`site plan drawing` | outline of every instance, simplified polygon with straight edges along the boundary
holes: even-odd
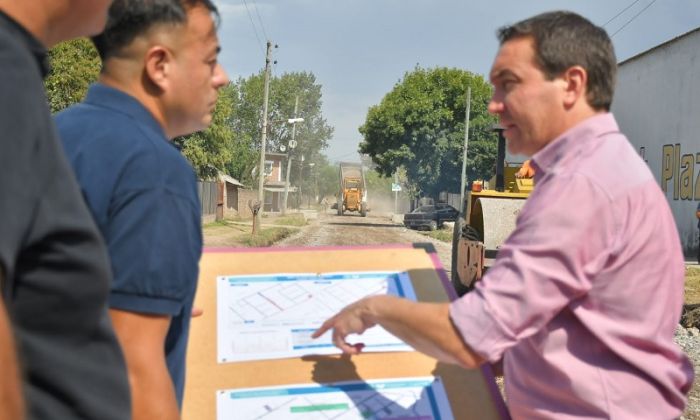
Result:
[[[404,272],[343,272],[339,273],[316,273],[234,276],[221,276],[217,278],[217,329],[218,363],[296,357],[311,354],[335,354],[341,352],[331,344],[331,331],[313,341],[310,335],[328,318],[350,303],[369,295],[388,294],[417,300],[408,274]],[[412,351],[413,349],[380,327],[368,329],[362,336],[350,335],[347,342],[361,342],[365,344],[363,351]]]
[[[217,420],[280,420],[295,419],[314,420],[319,419],[358,420],[390,419],[395,420],[449,420],[454,418],[440,377],[423,377],[362,381],[340,382],[328,384],[311,384],[217,391]]]

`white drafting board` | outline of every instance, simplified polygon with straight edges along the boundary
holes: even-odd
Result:
[[[309,354],[337,354],[341,352],[331,343],[331,331],[314,341],[310,335],[327,319],[346,306],[366,296],[386,294],[417,300],[407,272],[336,272],[332,273],[291,273],[266,275],[218,276],[217,281],[217,338],[219,363],[299,357]],[[354,335],[348,336],[348,343],[363,342],[365,352],[408,351],[414,350],[379,326],[368,330],[361,336]]]
[[[450,420],[454,418],[451,411],[444,387],[439,377],[419,377],[415,378],[388,379],[364,381],[348,381],[325,384],[300,384],[281,386],[225,390],[217,391],[217,420],[321,420],[332,419],[355,420],[385,419],[418,420]]]

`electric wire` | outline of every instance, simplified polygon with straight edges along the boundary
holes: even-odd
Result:
[[[246,1],[247,0],[243,0],[243,2],[245,6],[247,14],[249,18],[254,31],[254,33],[260,47],[261,51],[264,55],[264,48],[257,31],[256,26],[250,13],[248,5]]]
[[[262,30],[263,34],[265,37],[265,39],[269,40],[269,36],[268,38],[265,28],[265,25],[264,25],[260,15],[259,12],[257,4],[253,3],[255,7],[255,11]]]
[[[652,0],[650,3],[636,14],[621,27],[609,37],[613,38],[616,34],[620,32],[633,21],[640,15],[656,2],[658,0]]]
[[[641,0],[636,0],[634,1],[623,9],[618,13],[602,25],[602,27],[604,27],[608,25],[610,23],[629,9]]]

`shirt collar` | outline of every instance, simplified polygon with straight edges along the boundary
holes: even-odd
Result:
[[[4,26],[13,36],[15,38],[20,40],[34,57],[40,70],[41,74],[44,78],[48,75],[50,68],[46,48],[28,31],[16,21],[1,10],[0,11],[0,25]]]
[[[113,111],[127,115],[137,121],[151,128],[161,135],[164,139],[169,140],[160,124],[146,107],[141,104],[137,99],[125,92],[115,88],[99,83],[92,84],[88,91],[84,102],[90,105],[109,109]]]
[[[566,131],[532,156],[531,162],[535,167],[535,176],[536,180],[542,177],[545,173],[550,172],[565,158],[575,153],[590,144],[602,135],[614,132],[619,132],[619,128],[612,113],[601,113],[588,118]]]

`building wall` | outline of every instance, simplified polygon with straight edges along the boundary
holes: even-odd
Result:
[[[695,212],[700,196],[700,77],[700,28],[620,64],[615,96],[612,109],[622,130],[645,159],[664,192],[672,210],[686,255],[694,255],[698,247],[698,233]]]
[[[282,170],[282,166],[281,157],[277,156],[271,156],[267,155],[266,161],[272,162],[272,173],[266,177],[266,181],[277,182],[283,181]]]
[[[238,194],[238,215],[241,217],[252,217],[252,212],[248,206],[248,202],[257,200],[258,196],[257,190],[243,189],[239,187]]]

